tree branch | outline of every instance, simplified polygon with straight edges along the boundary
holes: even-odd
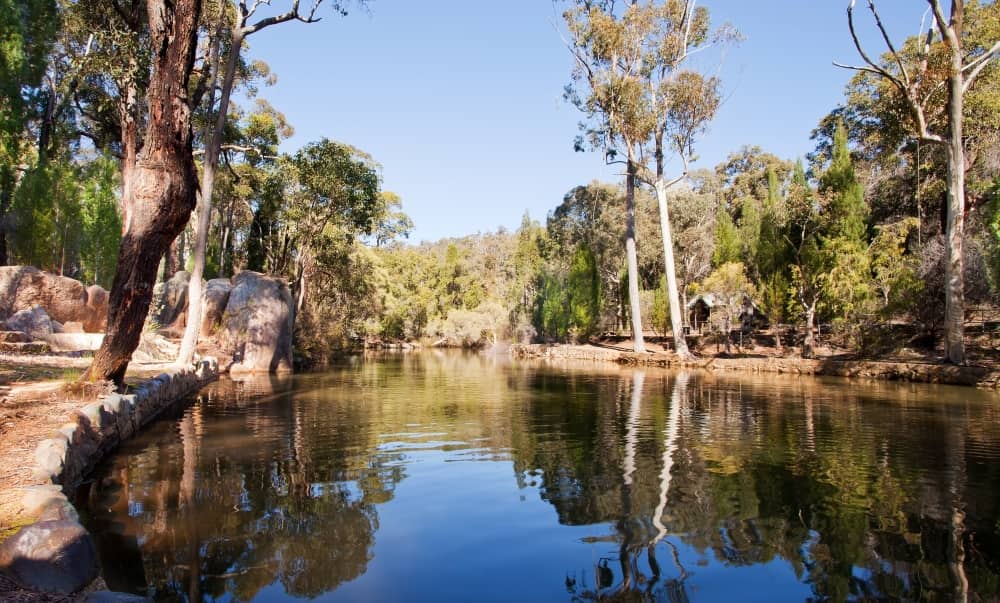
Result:
[[[965,78],[962,91],[963,93],[967,92],[976,78],[982,71],[1000,52],[1000,41],[997,41],[986,53],[963,67],[963,71],[973,68]]]
[[[888,34],[875,5],[875,0],[868,0],[869,8],[873,15],[877,26],[888,48],[900,69],[903,77],[903,81],[909,86],[911,82],[904,63],[898,52],[892,42]]]
[[[306,23],[313,23],[322,20],[314,15],[324,0],[313,0],[311,7],[307,15],[300,12],[300,0],[293,0],[291,8],[287,12],[271,17],[265,18],[251,25],[246,25],[247,20],[253,15],[252,10],[262,3],[269,3],[269,0],[257,0],[250,12],[244,16],[242,29],[245,35],[249,35],[270,26],[288,21],[297,20]]]

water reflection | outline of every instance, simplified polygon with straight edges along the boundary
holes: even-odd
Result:
[[[321,596],[325,600],[782,600],[989,600],[1000,597],[1000,417],[995,395],[961,389],[882,384],[868,387],[827,380],[731,377],[595,366],[508,364],[501,359],[443,353],[361,360],[327,374],[211,386],[194,405],[163,421],[108,462],[80,495],[89,527],[96,535],[110,586],[167,600],[278,600]]]

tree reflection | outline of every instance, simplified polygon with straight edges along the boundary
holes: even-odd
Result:
[[[515,461],[520,472],[534,469],[544,477],[540,495],[556,508],[561,522],[571,525],[611,525],[618,554],[599,556],[589,576],[567,578],[568,591],[579,600],[686,600],[686,582],[699,571],[686,568],[682,558],[708,555],[723,566],[747,566],[777,562],[784,564],[822,600],[879,599],[981,600],[1000,595],[1000,560],[995,552],[1000,514],[995,493],[1000,486],[998,471],[979,476],[974,488],[968,483],[969,437],[991,440],[976,450],[996,450],[999,435],[977,428],[960,405],[942,405],[937,414],[907,413],[910,394],[900,390],[899,402],[872,404],[851,388],[812,380],[783,381],[780,392],[767,383],[703,376],[666,378],[637,370],[615,384],[608,378],[587,384],[599,393],[590,411],[571,403],[556,414],[544,401],[531,410],[530,421],[546,420],[564,439],[515,444],[515,450],[532,453]],[[549,374],[532,385],[545,392],[554,389],[572,392],[581,386],[577,376]],[[971,527],[967,510],[971,504],[982,511]],[[607,537],[594,537],[592,544],[607,542]],[[661,392],[669,386],[669,403]]]
[[[329,453],[316,441],[332,437],[340,439],[338,450],[372,448],[371,435],[355,429],[331,429],[330,421],[298,395],[283,404],[268,404],[266,389],[260,382],[242,385],[256,392],[253,398],[230,391],[219,401],[200,400],[173,423],[159,424],[142,451],[112,466],[91,489],[90,509],[109,510],[93,518],[110,587],[148,593],[158,598],[184,595],[191,601],[229,597],[235,601],[250,601],[269,585],[278,584],[293,596],[314,597],[362,574],[370,561],[378,522],[374,503],[388,500],[402,475],[394,455],[348,458]],[[137,585],[133,568],[141,564],[146,586]],[[270,427],[277,423],[292,425],[288,432]],[[136,546],[120,547],[121,540],[134,542]],[[233,406],[244,406],[242,413],[233,413]]]
[[[586,571],[580,574],[578,557],[557,558],[543,568],[565,582],[567,596],[578,600],[685,601],[701,585],[736,568],[767,565],[784,573],[788,582],[816,600],[992,600],[1000,596],[1000,407],[970,404],[944,390],[898,386],[856,387],[841,381],[746,377],[585,365],[582,371],[566,366],[506,365],[498,358],[428,353],[361,362],[343,371],[281,380],[213,386],[202,401],[160,425],[104,468],[87,492],[91,529],[100,539],[106,577],[113,588],[187,600],[279,598],[272,588],[299,597],[316,597],[364,574],[374,555],[380,505],[392,500],[415,450],[447,451],[464,460],[511,463],[520,498],[535,492],[562,525],[575,527]],[[428,563],[462,563],[461,559],[441,560],[428,550]]]
[[[614,525],[618,544],[618,564],[621,578],[617,581],[607,558],[602,558],[594,567],[594,589],[573,581],[567,581],[568,590],[574,600],[651,601],[689,601],[684,585],[687,574],[674,544],[666,539],[669,530],[663,523],[670,493],[670,487],[683,407],[686,401],[688,377],[687,373],[679,373],[673,383],[665,425],[662,430],[660,469],[658,476],[658,494],[657,505],[647,517],[648,505],[644,507],[645,498],[639,490],[640,480],[633,480],[637,465],[638,431],[642,408],[645,371],[632,372],[630,398],[624,443],[625,450],[622,468],[621,501],[621,513]],[[661,541],[669,551],[677,575],[669,578],[665,577],[657,553]]]

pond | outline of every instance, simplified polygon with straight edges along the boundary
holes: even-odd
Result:
[[[601,364],[551,364],[469,354],[423,352],[352,360],[327,372],[241,382],[217,382],[116,452],[78,492],[77,505],[96,540],[109,587],[172,601],[510,601],[609,600],[705,601],[901,600],[996,600],[1000,595],[1000,401],[993,391],[894,383],[862,384],[844,380],[633,369]]]

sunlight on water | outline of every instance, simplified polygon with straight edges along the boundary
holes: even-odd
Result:
[[[280,601],[313,598],[320,601],[540,601],[567,600],[772,601],[871,599],[988,600],[1000,597],[1000,412],[996,394],[967,389],[883,383],[866,385],[836,380],[636,370],[613,366],[522,363],[464,354],[424,353],[353,361],[327,373],[212,384],[194,402],[165,418],[106,462],[78,495],[78,506],[98,541],[106,580],[112,588],[172,600]]]

